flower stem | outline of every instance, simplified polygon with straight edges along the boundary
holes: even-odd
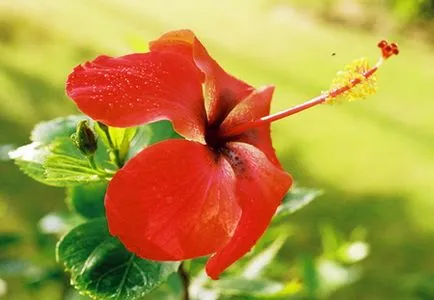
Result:
[[[112,146],[111,150],[110,150],[112,154],[112,160],[115,165],[118,169],[122,168],[123,164],[124,164],[123,159],[121,159],[120,155],[119,150]]]
[[[190,299],[189,292],[190,279],[188,274],[186,270],[185,271],[184,263],[181,263],[180,267],[179,268],[179,273],[183,286],[183,294],[182,299],[184,300],[188,300]]]
[[[90,167],[95,170],[99,170],[96,164],[94,157],[94,155],[88,155],[87,157]]]

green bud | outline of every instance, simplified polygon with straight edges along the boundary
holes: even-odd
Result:
[[[96,152],[97,148],[97,143],[96,138],[94,133],[88,125],[88,120],[83,120],[76,126],[76,132],[70,136],[76,148],[84,155],[87,156],[91,156]]]

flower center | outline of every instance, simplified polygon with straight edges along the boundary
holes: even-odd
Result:
[[[214,150],[218,151],[218,150],[222,148],[228,139],[227,137],[224,137],[220,135],[220,133],[219,128],[218,128],[211,127],[206,129],[205,140],[206,144]]]
[[[367,67],[366,61],[362,60],[358,60],[353,64],[347,67],[344,72],[340,72],[337,77],[330,90],[308,101],[290,108],[271,115],[265,116],[256,120],[245,123],[224,131],[215,132],[214,134],[218,133],[219,137],[217,140],[222,140],[239,135],[250,129],[276,121],[307,109],[319,104],[328,103],[334,103],[339,96],[347,96],[347,101],[351,101],[357,98],[362,98],[375,92],[375,79],[373,76],[381,65],[390,57],[399,53],[398,47],[396,43],[392,43],[382,40],[377,45],[381,50],[381,55],[375,66],[371,68]]]

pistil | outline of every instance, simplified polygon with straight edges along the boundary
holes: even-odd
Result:
[[[363,72],[359,73],[354,72],[351,80],[339,87],[324,93],[308,101],[285,110],[278,112],[274,114],[262,117],[256,120],[241,124],[226,131],[220,132],[220,137],[229,137],[238,135],[250,129],[268,124],[297,113],[320,104],[331,102],[336,98],[346,93],[350,93],[352,89],[365,83],[369,84],[368,81],[376,72],[383,62],[393,55],[397,55],[399,53],[398,46],[394,43],[389,44],[384,40],[378,43],[378,46],[381,50],[381,56],[375,66]],[[357,65],[355,69],[359,69]]]

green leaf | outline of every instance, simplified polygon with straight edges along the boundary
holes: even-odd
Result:
[[[108,173],[102,170],[97,170],[91,167],[88,160],[74,145],[70,137],[79,122],[87,118],[83,116],[69,116],[71,117],[59,118],[36,125],[31,138],[33,142],[27,145],[21,147],[9,153],[10,158],[14,159],[16,163],[25,174],[42,183],[54,186],[73,186],[91,182],[95,182],[104,181]],[[107,147],[99,147],[95,155],[95,159],[100,168],[108,169],[112,169],[113,165],[109,164],[108,161]]]
[[[70,116],[57,118],[49,121],[42,122],[36,125],[32,131],[30,139],[34,142],[38,142],[46,145],[53,141],[55,138],[62,137],[68,137],[75,132],[78,123],[83,120],[87,120],[88,118],[82,115],[72,115]]]
[[[118,150],[119,151],[119,155],[122,160],[126,160],[125,159],[128,153],[130,143],[136,134],[137,128],[133,127],[129,128],[119,128],[109,127],[109,131],[111,140],[114,148]]]
[[[168,121],[163,120],[163,121],[156,122],[149,125],[151,132],[151,136],[149,140],[149,145],[151,145],[164,140],[171,139],[175,139],[182,138],[181,136],[174,131],[172,124]]]
[[[277,254],[280,249],[288,236],[281,236],[275,240],[271,245],[261,252],[253,257],[248,263],[245,268],[243,273],[243,277],[247,279],[254,279],[259,278],[267,266],[269,266],[272,261]]]
[[[122,167],[129,157],[128,158],[129,153],[130,145],[137,132],[137,127],[123,128],[110,127],[100,122],[96,122],[94,127],[98,135],[107,148],[110,156],[110,161],[119,168]]]
[[[82,216],[89,219],[94,218],[101,217],[105,216],[104,199],[107,187],[107,182],[97,182],[99,183],[94,183],[67,188],[67,202],[72,210],[78,213]]]
[[[72,142],[69,138],[61,138],[53,141],[50,145],[46,146],[38,142],[34,142],[28,145],[23,146],[11,152],[10,156],[25,174],[42,183],[53,186],[72,186],[92,182],[100,181],[104,180],[104,174],[96,170],[91,168],[87,160],[80,158],[80,153],[73,147]]]
[[[324,192],[320,190],[307,188],[301,188],[295,187],[297,188],[293,188],[286,194],[273,219],[273,221],[280,221],[282,218],[299,210],[310,203]]]
[[[122,299],[128,300],[141,298],[163,282],[167,280],[168,276],[177,270],[179,266],[179,262],[158,262],[141,259],[126,250],[119,240],[109,234],[105,219],[94,219],[78,226],[72,230],[59,241],[56,251],[57,260],[62,263],[71,274],[71,282],[80,292],[86,294],[95,299]]]
[[[64,143],[70,144],[71,140],[62,140],[52,149],[52,153],[47,156],[42,166],[45,170],[45,178],[44,183],[55,186],[65,186],[63,187],[79,185],[92,182],[99,182],[104,180],[104,174],[99,171],[92,168],[87,160],[78,158],[74,155],[66,155],[57,149],[65,147]]]
[[[307,294],[309,299],[316,299],[320,283],[318,277],[320,275],[318,275],[314,259],[309,255],[308,256],[307,254],[302,257],[302,261],[303,279],[305,290]]]
[[[42,183],[53,186],[72,186],[90,182],[100,181],[104,180],[104,174],[91,168],[86,160],[71,156],[66,155],[61,152],[56,153],[48,150],[47,146],[36,142],[23,146],[11,152],[10,156],[25,174]],[[71,143],[68,140],[63,142]],[[59,141],[61,147],[62,142]]]
[[[335,291],[345,286],[352,284],[361,278],[361,274],[360,269],[356,267],[352,266],[348,266],[340,263],[336,261],[325,258],[321,258],[316,261],[317,287],[315,296],[321,296],[321,298],[325,298]]]
[[[130,144],[129,152],[127,157],[130,158],[134,157],[135,155],[149,145],[150,139],[152,134],[152,130],[150,126],[146,125],[144,126],[137,127],[137,129],[136,134]]]
[[[20,147],[10,152],[9,153],[10,158],[14,160],[19,167],[25,174],[38,181],[43,183],[45,178],[45,169],[43,168],[43,164],[49,154],[48,148],[42,144],[38,142],[33,142],[33,143]]]

